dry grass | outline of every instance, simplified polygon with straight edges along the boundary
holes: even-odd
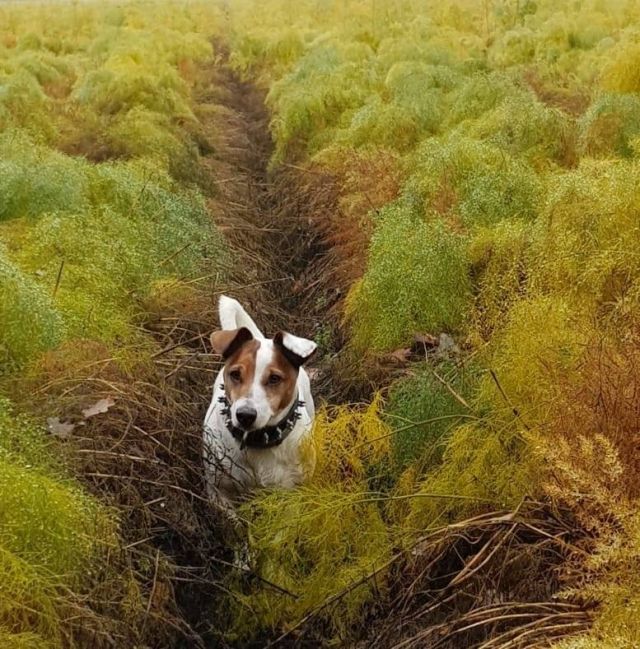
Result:
[[[590,614],[578,605],[558,600],[554,597],[562,582],[561,564],[566,558],[579,550],[574,544],[576,532],[569,513],[554,511],[542,503],[524,502],[515,511],[485,513],[426,534],[411,546],[395,566],[395,590],[379,628],[374,627],[377,638],[372,641],[371,647],[421,647],[487,649],[545,646],[551,638],[582,631],[589,626]]]

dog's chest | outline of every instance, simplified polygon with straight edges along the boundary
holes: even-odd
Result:
[[[231,494],[261,487],[273,487],[292,488],[302,483],[312,466],[312,453],[305,443],[311,424],[309,417],[304,413],[288,437],[278,446],[267,448],[242,448],[226,428],[224,417],[218,413],[211,427],[211,421],[205,429],[205,444],[208,481],[224,491]]]
[[[244,458],[254,477],[256,487],[271,487],[276,486],[286,488],[292,488],[302,483],[305,478],[305,463],[304,450],[297,439],[289,438],[279,446],[269,449],[246,449]],[[302,425],[296,437],[300,437],[304,432]]]

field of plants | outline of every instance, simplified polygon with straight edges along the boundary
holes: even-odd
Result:
[[[326,647],[634,649],[640,646],[640,2],[634,0],[188,0],[0,4],[0,646],[15,649],[102,647]],[[304,488],[258,492],[238,510],[243,529],[231,528],[206,497],[202,476],[200,426],[220,361],[209,348],[208,335],[216,326],[215,298],[224,291],[240,299],[269,334],[282,327],[316,339],[321,349],[311,371],[319,411],[311,443],[319,462]],[[238,546],[249,545],[248,566],[233,565]]]

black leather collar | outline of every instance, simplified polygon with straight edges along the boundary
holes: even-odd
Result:
[[[231,404],[227,398],[222,384],[223,394],[217,399],[224,406],[221,411],[225,419],[225,425],[234,438],[239,444],[241,449],[248,448],[268,448],[280,445],[292,431],[295,425],[301,416],[300,409],[304,406],[304,402],[296,398],[286,415],[275,425],[251,431],[246,431],[233,425],[231,414]]]

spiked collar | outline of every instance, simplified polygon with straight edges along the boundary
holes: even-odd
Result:
[[[231,415],[231,404],[224,391],[224,385],[222,385],[222,395],[217,399],[223,406],[221,413],[225,418],[225,424],[230,433],[239,444],[241,449],[247,448],[268,448],[280,445],[292,431],[295,425],[301,416],[300,409],[304,406],[304,402],[296,398],[286,414],[277,424],[252,431],[246,431],[238,427],[234,426]]]

